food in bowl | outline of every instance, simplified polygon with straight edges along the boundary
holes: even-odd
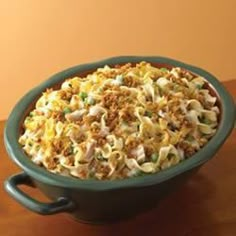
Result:
[[[34,212],[45,215],[55,214],[63,212],[69,214],[78,220],[89,223],[106,223],[123,219],[139,214],[152,208],[158,204],[164,198],[193,176],[203,165],[212,159],[223,144],[234,128],[235,118],[235,104],[233,99],[221,83],[212,75],[204,70],[173,59],[155,56],[121,56],[76,66],[64,70],[52,76],[47,80],[31,90],[19,100],[8,117],[4,133],[4,140],[6,149],[10,157],[23,171],[7,178],[4,185],[7,192],[18,202],[27,208]],[[84,180],[80,178],[74,178],[53,173],[35,164],[23,149],[19,142],[19,138],[25,131],[23,123],[27,114],[35,107],[35,102],[47,88],[58,88],[68,78],[72,78],[79,75],[81,77],[97,69],[108,65],[112,67],[118,64],[122,65],[130,62],[134,65],[142,61],[146,61],[155,67],[161,68],[164,67],[169,68],[180,67],[182,71],[186,70],[196,77],[202,77],[205,79],[203,89],[209,89],[211,96],[218,98],[215,104],[221,110],[217,119],[218,125],[213,129],[217,129],[211,139],[192,156],[170,168],[150,174],[146,174],[142,176],[112,180],[108,179],[102,180],[92,178]],[[31,187],[35,187],[51,200],[50,202],[42,202],[37,200],[32,196],[18,187],[24,185]]]
[[[19,139],[20,144],[33,162],[44,167],[49,171],[54,173],[86,179],[93,178],[101,180],[108,179],[120,179],[157,172],[175,165],[190,157],[203,147],[214,135],[217,129],[220,111],[216,97],[212,95],[204,78],[177,67],[169,68],[158,68],[145,61],[132,65],[128,63],[122,66],[118,65],[114,67],[105,66],[83,77],[76,77],[70,78],[63,82],[59,90],[48,88],[37,101],[35,107],[24,120],[24,129]]]

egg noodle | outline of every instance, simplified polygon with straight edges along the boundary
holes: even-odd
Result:
[[[205,80],[201,77],[193,75],[181,68],[157,68],[146,62],[141,62],[135,65],[128,63],[122,66],[117,65],[113,69],[107,65],[84,77],[76,77],[65,80],[59,90],[47,89],[37,101],[35,107],[24,120],[24,130],[18,141],[34,163],[44,167],[49,171],[58,174],[86,179],[93,178],[101,180],[106,179],[119,179],[157,172],[177,164],[185,159],[190,157],[206,144],[216,131],[218,121],[219,109],[216,104],[216,97],[212,96],[207,88]]]

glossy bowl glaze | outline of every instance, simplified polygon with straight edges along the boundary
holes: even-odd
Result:
[[[133,56],[121,56],[107,59],[97,62],[76,66],[65,70],[56,74],[35,88],[30,91],[16,104],[9,117],[5,129],[4,138],[7,151],[14,162],[22,168],[23,172],[10,177],[5,182],[5,188],[10,195],[27,208],[37,213],[46,215],[67,212],[77,219],[84,222],[95,223],[103,223],[123,219],[140,213],[153,207],[164,197],[170,192],[183,183],[202,165],[212,158],[217,151],[222,145],[234,127],[235,115],[235,105],[232,98],[219,81],[214,76],[199,68],[168,58],[152,56],[151,57]],[[153,174],[121,180],[82,180],[71,177],[66,177],[51,173],[45,169],[34,164],[24,152],[18,142],[19,136],[22,130],[22,123],[25,117],[33,107],[37,99],[46,88],[52,87],[57,88],[66,79],[78,75],[82,76],[94,71],[98,68],[107,65],[112,66],[117,64],[136,63],[142,61],[146,61],[158,67],[180,67],[192,73],[204,77],[211,92],[217,96],[221,112],[219,126],[215,135],[203,148],[190,158],[168,169]],[[36,187],[53,201],[50,203],[43,203],[36,200],[29,196],[17,187],[22,184]]]

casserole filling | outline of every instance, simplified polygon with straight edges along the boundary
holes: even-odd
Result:
[[[82,179],[95,178],[100,180],[107,179],[121,179],[160,171],[177,164],[185,159],[190,157],[205,145],[216,132],[220,110],[216,103],[217,98],[211,95],[206,85],[204,78],[194,75],[180,68],[157,68],[146,62],[142,62],[133,66],[129,63],[122,66],[117,65],[113,68],[107,66],[100,68],[84,77],[76,77],[65,80],[59,90],[47,89],[37,101],[35,107],[24,120],[24,129],[18,141],[26,153],[34,163],[44,167],[51,172],[63,175],[70,175]]]

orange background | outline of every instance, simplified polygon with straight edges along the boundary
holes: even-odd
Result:
[[[228,80],[236,77],[234,63],[236,59],[236,16],[235,12],[236,6],[236,1],[232,0],[168,0],[164,1],[154,0],[44,0],[1,0],[0,5],[0,50],[1,54],[0,101],[0,119],[5,119],[16,102],[24,93],[54,73],[70,66],[111,56],[132,54],[133,55],[160,55],[175,58],[205,68],[217,76],[221,80]]]

